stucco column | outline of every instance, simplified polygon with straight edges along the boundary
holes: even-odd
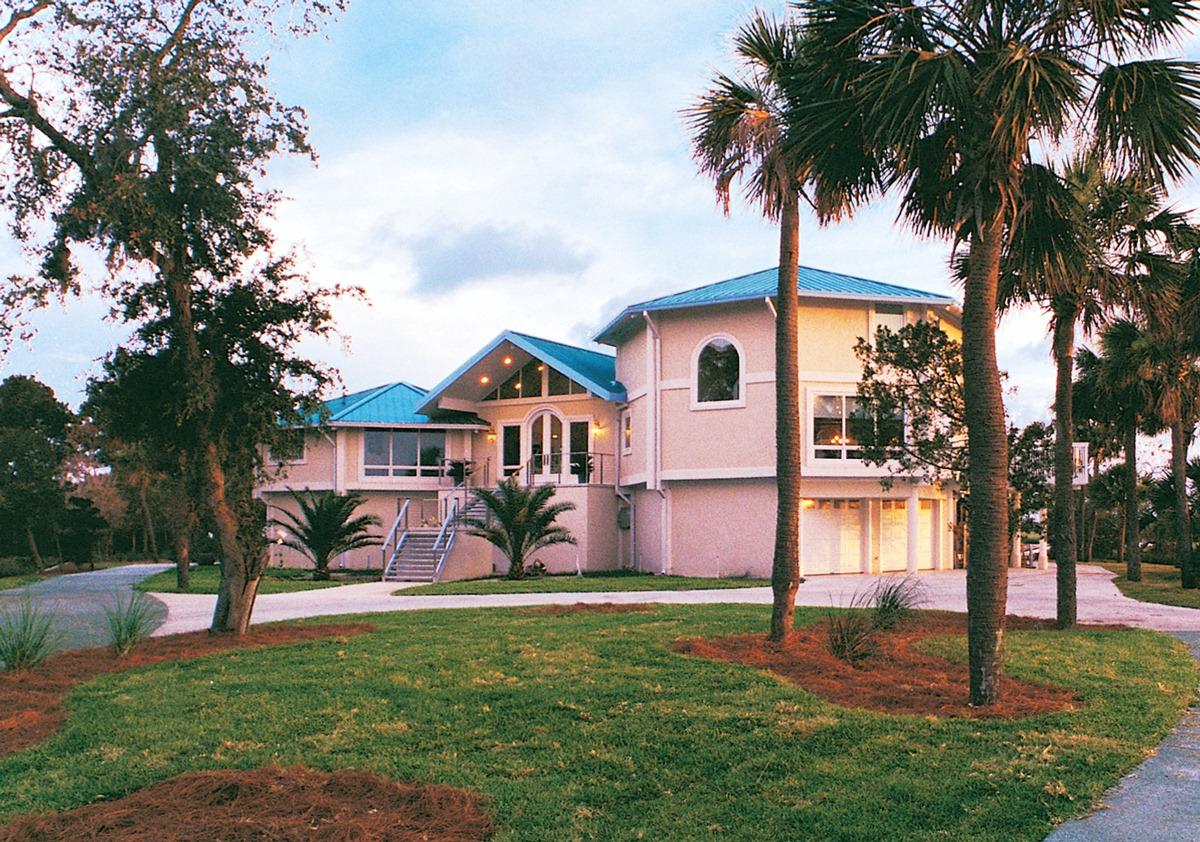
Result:
[[[910,487],[909,497],[906,505],[907,525],[907,572],[913,574],[917,572],[919,559],[919,504],[917,484],[914,482]]]

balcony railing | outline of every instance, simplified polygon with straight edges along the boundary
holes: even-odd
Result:
[[[590,452],[570,452],[564,453],[536,454],[525,463],[521,472],[521,479],[526,485],[545,484],[600,484],[611,483],[613,478],[612,462],[613,454]]]

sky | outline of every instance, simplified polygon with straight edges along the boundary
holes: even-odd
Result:
[[[282,100],[305,107],[320,163],[285,159],[273,165],[269,178],[287,197],[274,222],[280,245],[299,247],[315,281],[362,285],[368,301],[345,301],[334,307],[341,339],[306,344],[305,352],[336,368],[349,391],[400,379],[429,388],[500,331],[510,329],[581,344],[628,303],[776,265],[778,232],[751,208],[737,202],[727,217],[692,162],[682,110],[702,91],[716,70],[729,68],[729,34],[756,4],[739,0],[609,0],[603,3],[354,0],[349,10],[320,37],[276,45],[271,77]],[[883,199],[845,222],[823,228],[809,215],[801,221],[802,264],[957,295],[946,271],[947,243],[919,239],[895,223],[895,205]],[[0,360],[0,375],[34,373],[77,406],[88,375],[129,330],[108,319],[105,302],[87,295],[37,315],[37,337]],[[997,337],[1001,367],[1008,373],[1010,414],[1019,422],[1050,419],[1053,375],[1044,315],[1029,309],[1005,317]],[[0,237],[0,271],[17,272],[30,265],[13,244]]]

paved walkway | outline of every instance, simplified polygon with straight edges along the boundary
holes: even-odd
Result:
[[[687,604],[733,603],[770,604],[770,588],[670,591],[419,596],[392,596],[402,584],[378,582],[327,589],[258,596],[252,621],[258,623],[315,616],[444,608],[494,607],[607,602],[619,603],[648,602]],[[1079,621],[1086,623],[1113,623],[1167,631],[1200,630],[1200,610],[1140,602],[1124,597],[1112,582],[1113,574],[1099,567],[1080,566],[1078,587]],[[1051,571],[1010,570],[1008,609],[1010,614],[1051,619],[1055,616],[1055,572]],[[848,604],[855,593],[869,586],[874,578],[856,575],[810,577],[799,589],[797,601],[800,605],[825,607]],[[215,603],[215,596],[184,594],[157,594],[168,607],[168,619],[156,633],[165,634],[208,628]],[[966,611],[965,571],[921,574],[928,608]]]
[[[1194,840],[1200,838],[1200,757],[1200,706],[1194,706],[1185,715],[1175,730],[1158,748],[1156,754],[1119,782],[1104,798],[1105,808],[1083,818],[1065,823],[1047,838],[1047,842],[1136,842]],[[1190,645],[1194,657],[1200,660],[1200,632],[1176,632],[1177,636]]]
[[[170,564],[129,565],[101,570],[55,576],[23,587],[0,591],[0,623],[3,616],[18,609],[26,598],[38,609],[53,616],[55,632],[61,635],[57,648],[64,649],[106,645],[111,640],[104,609],[113,607],[118,598],[126,599],[132,591],[132,585],[154,573],[171,568]],[[156,624],[166,621],[168,609],[159,599],[154,599]]]

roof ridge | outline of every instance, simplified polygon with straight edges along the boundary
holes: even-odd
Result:
[[[604,351],[564,342],[557,340],[537,336],[509,329],[508,333],[528,339],[551,344],[577,351],[593,354],[608,359],[614,358],[615,354],[610,354]]]
[[[626,310],[633,309],[640,306],[650,304],[657,301],[687,292],[696,292],[716,286],[740,280],[768,272],[773,269],[778,270],[778,265],[775,266],[711,282],[698,286],[663,294],[650,299],[627,306]],[[811,267],[798,267],[802,268],[813,268]]]

